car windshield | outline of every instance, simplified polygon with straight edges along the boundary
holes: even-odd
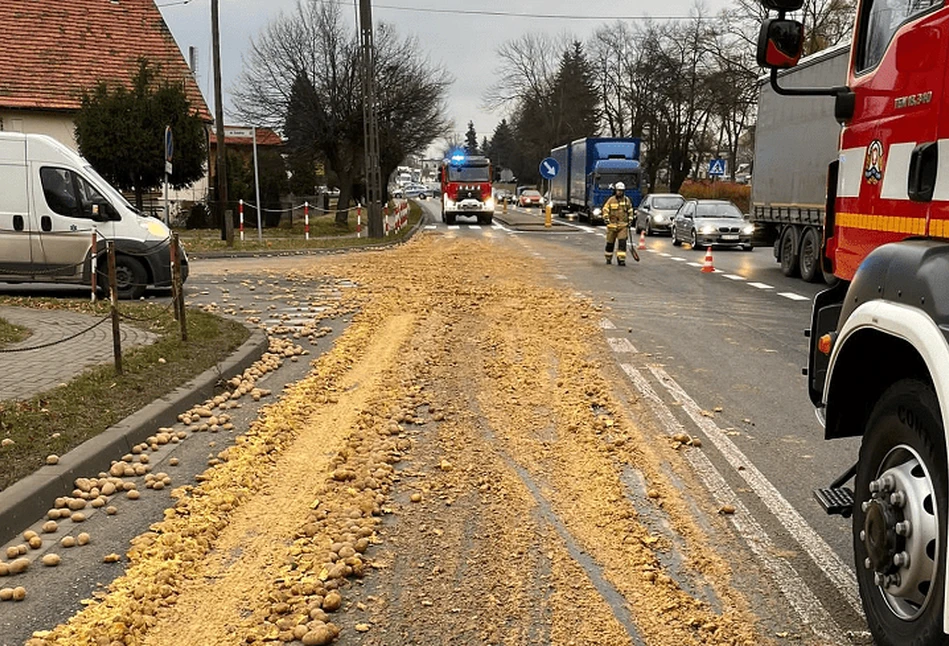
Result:
[[[667,210],[671,211],[678,210],[680,206],[684,203],[684,199],[676,197],[658,197],[653,199],[652,203],[652,207],[658,210]]]
[[[468,166],[449,166],[449,170],[448,174],[450,182],[486,182],[490,181],[489,171],[489,167],[485,166],[472,167]]]
[[[109,195],[115,200],[119,202],[129,210],[134,213],[138,214],[142,214],[138,209],[131,205],[125,197],[113,187],[103,178],[100,176],[90,164],[84,167],[85,172],[96,182],[98,188]]]
[[[701,204],[697,205],[696,218],[731,218],[742,219],[743,215],[738,208],[731,204],[724,203],[722,204]]]
[[[540,197],[540,195],[539,191],[531,190],[527,190],[522,193],[523,196],[530,197]]]

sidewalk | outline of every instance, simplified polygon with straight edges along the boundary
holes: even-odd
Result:
[[[62,310],[46,310],[2,306],[0,310],[0,317],[13,324],[29,329],[32,333],[25,341],[9,346],[0,352],[0,401],[12,399],[26,399],[71,380],[91,366],[111,362],[113,349],[111,324],[107,321],[89,332],[71,340],[40,349],[21,352],[9,352],[18,348],[29,348],[59,341],[88,328],[98,321],[99,317]],[[157,335],[123,323],[120,328],[123,348],[149,345],[157,340]]]

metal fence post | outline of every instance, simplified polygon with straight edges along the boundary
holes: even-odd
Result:
[[[173,291],[175,318],[179,321],[181,341],[186,342],[188,339],[183,286],[181,267],[179,261],[179,237],[177,233],[173,233],[172,238],[172,245],[174,261],[172,276],[173,285],[174,285]]]
[[[91,285],[91,302],[95,303],[97,299],[97,272],[98,268],[97,264],[97,247],[98,243],[97,238],[97,232],[94,228],[91,235],[90,277]]]
[[[108,269],[110,290],[112,329],[113,341],[114,359],[116,374],[121,376],[123,374],[121,345],[120,316],[118,308],[118,295],[116,271],[115,243],[112,239],[107,242],[108,250]]]

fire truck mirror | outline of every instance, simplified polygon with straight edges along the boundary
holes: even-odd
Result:
[[[781,12],[792,12],[800,10],[804,4],[804,0],[760,0],[762,6],[769,10]]]
[[[763,22],[758,43],[757,59],[760,66],[773,69],[781,69],[795,67],[803,54],[804,31],[802,23],[793,20],[781,19],[770,19]]]

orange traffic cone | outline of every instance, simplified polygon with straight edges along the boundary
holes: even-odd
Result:
[[[639,240],[638,247],[639,250],[643,250],[647,249],[646,243],[645,232],[646,231],[641,231]]]
[[[702,273],[714,273],[715,269],[713,263],[712,250],[711,246],[709,246],[704,260],[704,264],[701,270]]]

